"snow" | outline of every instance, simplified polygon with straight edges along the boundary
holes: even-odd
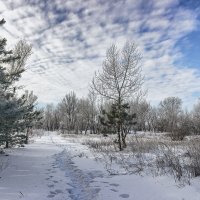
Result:
[[[116,200],[120,199],[141,200],[200,200],[200,193],[199,178],[194,179],[191,184],[184,187],[178,187],[171,177],[163,176],[157,177],[133,175],[109,175],[105,169],[102,163],[96,161],[87,146],[81,144],[81,140],[78,138],[63,137],[55,132],[45,132],[42,136],[33,138],[34,142],[22,148],[15,148],[7,150],[5,154],[0,154],[0,200],[15,200],[19,199],[32,200],[71,200]]]

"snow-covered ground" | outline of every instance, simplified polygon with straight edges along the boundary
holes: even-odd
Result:
[[[0,200],[15,200],[19,199],[32,200],[45,200],[49,199],[58,200],[96,200],[115,200],[119,199],[142,200],[200,200],[200,181],[198,178],[192,181],[192,184],[181,188],[177,186],[172,178],[164,176],[154,178],[151,176],[127,175],[114,175],[112,176],[107,173],[102,163],[96,162],[89,149],[80,143],[78,139],[70,138],[71,137],[64,138],[55,132],[45,132],[43,136],[34,138],[34,142],[28,145],[24,148],[18,148],[7,150],[6,155],[4,154],[0,155]]]

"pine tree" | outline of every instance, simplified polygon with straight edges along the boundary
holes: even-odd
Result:
[[[19,121],[18,122],[18,126],[22,132],[23,131],[26,130],[26,134],[25,135],[23,134],[18,135],[18,137],[21,137],[21,139],[25,139],[24,141],[27,145],[28,141],[29,135],[32,129],[36,123],[37,123],[42,119],[41,115],[41,111],[36,109],[35,107],[37,99],[37,96],[34,95],[33,92],[31,92],[25,91],[25,94],[20,98],[24,100],[22,101],[20,106],[23,112],[23,118]]]
[[[6,141],[6,147],[8,147],[8,142],[10,139],[10,134],[16,120],[20,114],[20,113],[17,108],[17,100],[15,97],[15,89],[13,86],[13,82],[19,78],[20,74],[21,73],[15,73],[9,74],[5,66],[10,64],[14,62],[18,58],[13,55],[12,51],[7,51],[5,47],[6,47],[7,40],[4,38],[0,40],[0,112],[0,130],[1,140]],[[4,19],[3,18],[0,22],[0,26],[1,26],[6,23]]]
[[[31,53],[31,46],[26,44],[24,41],[20,41],[15,47],[14,51],[6,51],[6,44],[7,42],[5,38],[0,39],[0,141],[6,143],[6,147],[8,148],[10,144],[17,142],[16,138],[16,134],[24,130],[38,114],[34,109],[34,104],[35,100],[28,104],[28,99],[26,93],[20,97],[17,96],[17,92],[18,88],[15,83],[19,80],[23,72],[25,71],[24,66],[26,60]],[[3,18],[0,22],[0,26],[6,23]]]
[[[100,116],[100,121],[104,128],[103,132],[106,133],[117,133],[118,135],[118,137],[117,142],[119,146],[119,150],[121,150],[126,147],[126,137],[127,135],[135,124],[136,124],[136,114],[130,114],[129,112],[130,108],[129,104],[122,104],[114,103],[111,105],[111,109],[108,112],[104,110],[102,112],[102,116]]]

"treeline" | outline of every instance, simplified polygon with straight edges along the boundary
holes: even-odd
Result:
[[[93,134],[95,134],[99,133],[99,126],[98,113],[100,113],[99,109],[100,109],[97,105],[96,99],[95,95],[91,93],[87,98],[78,98],[74,92],[70,92],[72,93],[67,94],[60,103],[56,106],[52,104],[48,104],[45,109],[44,111],[43,124],[43,128],[49,131],[61,130],[63,134],[64,133],[85,133],[89,132]]]
[[[7,40],[3,37],[0,41],[0,145],[5,145],[7,148],[11,145],[19,143],[28,143],[28,136],[33,126],[40,120],[41,116],[41,112],[35,109],[37,97],[31,92],[26,91],[21,95],[17,94],[21,87],[16,83],[21,79],[22,74],[25,70],[25,65],[26,61],[31,54],[32,47],[24,41],[19,41],[13,50],[7,50],[6,47]],[[0,27],[6,22],[3,18],[0,22]]]
[[[137,123],[132,126],[132,131],[139,131],[162,132],[168,132],[170,137],[174,140],[181,140],[187,135],[196,134],[200,134],[200,101],[196,104],[190,112],[182,109],[182,100],[177,97],[169,97],[161,101],[158,106],[153,106],[143,98],[144,99],[134,99],[131,101],[129,101],[130,108],[128,112],[136,114],[136,118],[132,119]],[[67,94],[59,104],[55,106],[52,104],[47,105],[44,111],[43,128],[50,131],[60,130],[64,133],[81,133],[85,134],[87,133],[96,134],[105,133],[104,125],[102,123],[100,119],[104,110],[108,111],[112,109],[111,108],[112,103],[107,102],[101,103],[94,93],[85,98],[78,98],[74,92],[72,92]],[[106,131],[109,133],[109,130]]]

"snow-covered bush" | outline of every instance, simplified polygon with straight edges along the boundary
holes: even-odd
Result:
[[[194,177],[200,176],[200,147],[199,143],[200,141],[198,140],[191,140],[193,141],[189,142],[188,146],[185,148],[187,148],[187,152],[186,155],[189,159],[188,166],[189,170]]]
[[[199,141],[190,139],[182,141],[172,141],[167,138],[169,137],[161,138],[157,138],[153,136],[149,137],[145,136],[138,136],[130,135],[127,141],[127,148],[122,152],[118,150],[117,146],[112,142],[113,138],[112,137],[104,138],[98,138],[98,140],[90,139],[85,141],[84,144],[89,146],[92,149],[97,160],[99,160],[104,164],[107,171],[111,174],[133,173],[140,174],[144,173],[151,174],[155,176],[168,175],[173,176],[174,179],[179,185],[190,184],[191,179],[195,177],[200,175],[200,150]]]

